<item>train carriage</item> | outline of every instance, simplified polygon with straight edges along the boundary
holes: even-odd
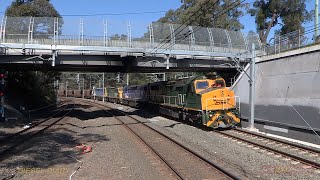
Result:
[[[105,100],[110,102],[117,103],[118,101],[118,97],[119,99],[118,94],[118,88],[112,87],[108,87],[110,88],[105,88],[106,95],[105,99],[107,99]]]
[[[144,103],[145,105],[145,100],[147,99],[148,95],[148,90],[147,85],[143,85],[141,86],[127,86],[123,87],[123,97],[121,100],[123,104],[135,107],[143,107]]]

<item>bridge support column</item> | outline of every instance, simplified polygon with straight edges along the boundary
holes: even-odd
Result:
[[[0,33],[0,42],[5,43],[5,32],[6,28],[7,16],[4,16],[1,22]]]
[[[250,75],[251,79],[249,81],[250,89],[249,93],[250,107],[250,112],[249,129],[251,130],[255,130],[254,126],[255,114],[255,55],[256,57],[255,50],[255,44],[252,44],[252,56],[250,68]]]
[[[52,67],[55,67],[56,51],[57,50],[53,50],[52,53]]]
[[[166,57],[166,64],[165,62],[166,66],[166,69],[169,69],[170,65],[169,67],[170,63],[170,55],[167,54]]]

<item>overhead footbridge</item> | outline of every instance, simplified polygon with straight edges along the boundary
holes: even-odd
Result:
[[[48,17],[1,17],[0,42],[0,64],[8,69],[29,70],[48,69],[60,71],[93,71],[116,72],[155,72],[178,71],[215,71],[220,72],[235,71],[238,64],[246,64],[252,56],[251,49],[252,44],[255,44],[257,53],[263,53],[261,44],[256,34],[250,33],[247,36],[240,31],[230,31],[223,29],[206,27],[186,26],[177,24],[153,23],[148,24],[125,21],[109,20],[97,17],[93,18],[82,18],[66,17],[62,18]]]

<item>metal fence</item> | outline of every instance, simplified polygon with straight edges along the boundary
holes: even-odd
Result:
[[[107,20],[102,17],[90,17],[86,18],[70,17],[59,18],[51,17],[2,17],[0,33],[0,43],[42,44],[49,45],[95,46],[118,47],[151,49],[155,48],[161,50],[165,49],[194,51],[217,52],[228,52],[243,53],[251,50],[251,44],[255,43],[258,51],[262,49],[258,36],[255,34],[244,35],[241,31],[229,31],[224,29],[193,26],[182,26],[178,24],[159,23],[155,22],[150,24],[144,23],[136,23],[128,21]]]
[[[319,36],[315,38],[314,33],[316,29],[314,26],[310,26],[308,27],[307,27],[303,30],[299,30],[288,33],[283,35],[275,34],[275,35],[265,47],[266,56],[267,55],[277,54],[279,53],[300,48],[313,45],[318,44],[320,43],[319,38]]]

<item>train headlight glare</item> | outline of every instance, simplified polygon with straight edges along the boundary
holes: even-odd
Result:
[[[213,114],[209,114],[209,117],[212,118],[213,116]]]

